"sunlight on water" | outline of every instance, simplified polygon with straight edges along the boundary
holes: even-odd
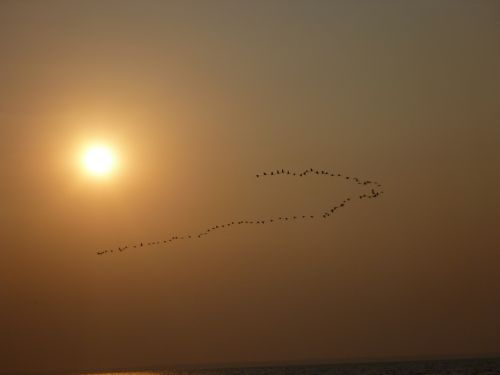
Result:
[[[500,374],[500,358],[491,358],[489,359],[477,359],[406,362],[380,363],[336,364],[332,365],[298,366],[256,367],[196,369],[177,369],[154,371],[87,373],[81,375],[319,375],[379,375],[383,374],[398,375],[410,375],[414,374],[429,375],[496,375]]]

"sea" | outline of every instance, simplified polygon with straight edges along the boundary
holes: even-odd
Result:
[[[166,369],[155,371],[115,372],[88,373],[84,375],[202,375],[316,375],[434,375],[500,375],[500,358],[492,359],[442,360],[404,362],[398,362],[343,364],[335,364],[280,366],[225,368],[195,369]]]

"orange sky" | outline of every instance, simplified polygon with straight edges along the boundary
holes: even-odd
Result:
[[[88,369],[154,365],[442,356],[499,354],[500,298],[499,164],[500,160],[500,48],[500,3],[489,1],[350,2],[346,1],[194,2],[123,1],[1,1],[0,6],[0,313],[0,371]],[[357,203],[328,220],[272,226],[234,228],[197,241],[104,257],[95,256],[95,251],[138,241],[159,240],[240,217],[255,218],[314,211],[361,190],[346,183],[254,179],[257,172],[279,168],[303,169],[311,167],[331,170],[383,182],[386,193],[381,199]],[[119,156],[120,169],[106,180],[88,178],[77,161],[86,145],[96,141],[108,143]]]

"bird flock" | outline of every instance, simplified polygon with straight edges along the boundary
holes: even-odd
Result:
[[[161,240],[124,245],[117,248],[97,251],[97,255],[117,254],[127,250],[162,245],[167,245],[178,241],[194,239],[200,239],[210,234],[239,225],[260,225],[303,220],[326,219],[349,204],[355,199],[361,200],[368,199],[374,199],[380,197],[384,192],[380,183],[372,180],[363,180],[359,178],[312,168],[310,168],[301,172],[297,172],[283,169],[279,169],[260,173],[255,176],[258,180],[278,176],[288,176],[302,178],[312,175],[316,175],[326,177],[332,177],[346,180],[355,184],[363,186],[367,188],[367,192],[352,198],[349,197],[317,214],[285,216],[273,217],[264,219],[252,220],[236,220],[225,223],[212,226],[196,234],[186,234],[182,236],[176,235]]]

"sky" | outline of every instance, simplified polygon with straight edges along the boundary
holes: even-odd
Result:
[[[500,304],[500,197],[500,3],[495,1],[151,1],[1,1],[0,15],[0,372],[87,370],[149,366],[471,356],[499,354]],[[358,201],[328,219],[231,228],[200,239],[97,257],[95,251],[192,232],[237,218],[257,218],[315,212],[363,189],[336,179],[256,179],[255,174],[279,168],[300,170],[313,167],[379,181],[386,192],[379,199]],[[94,178],[83,170],[80,160],[83,150],[98,141],[114,150],[118,165],[107,178]]]

